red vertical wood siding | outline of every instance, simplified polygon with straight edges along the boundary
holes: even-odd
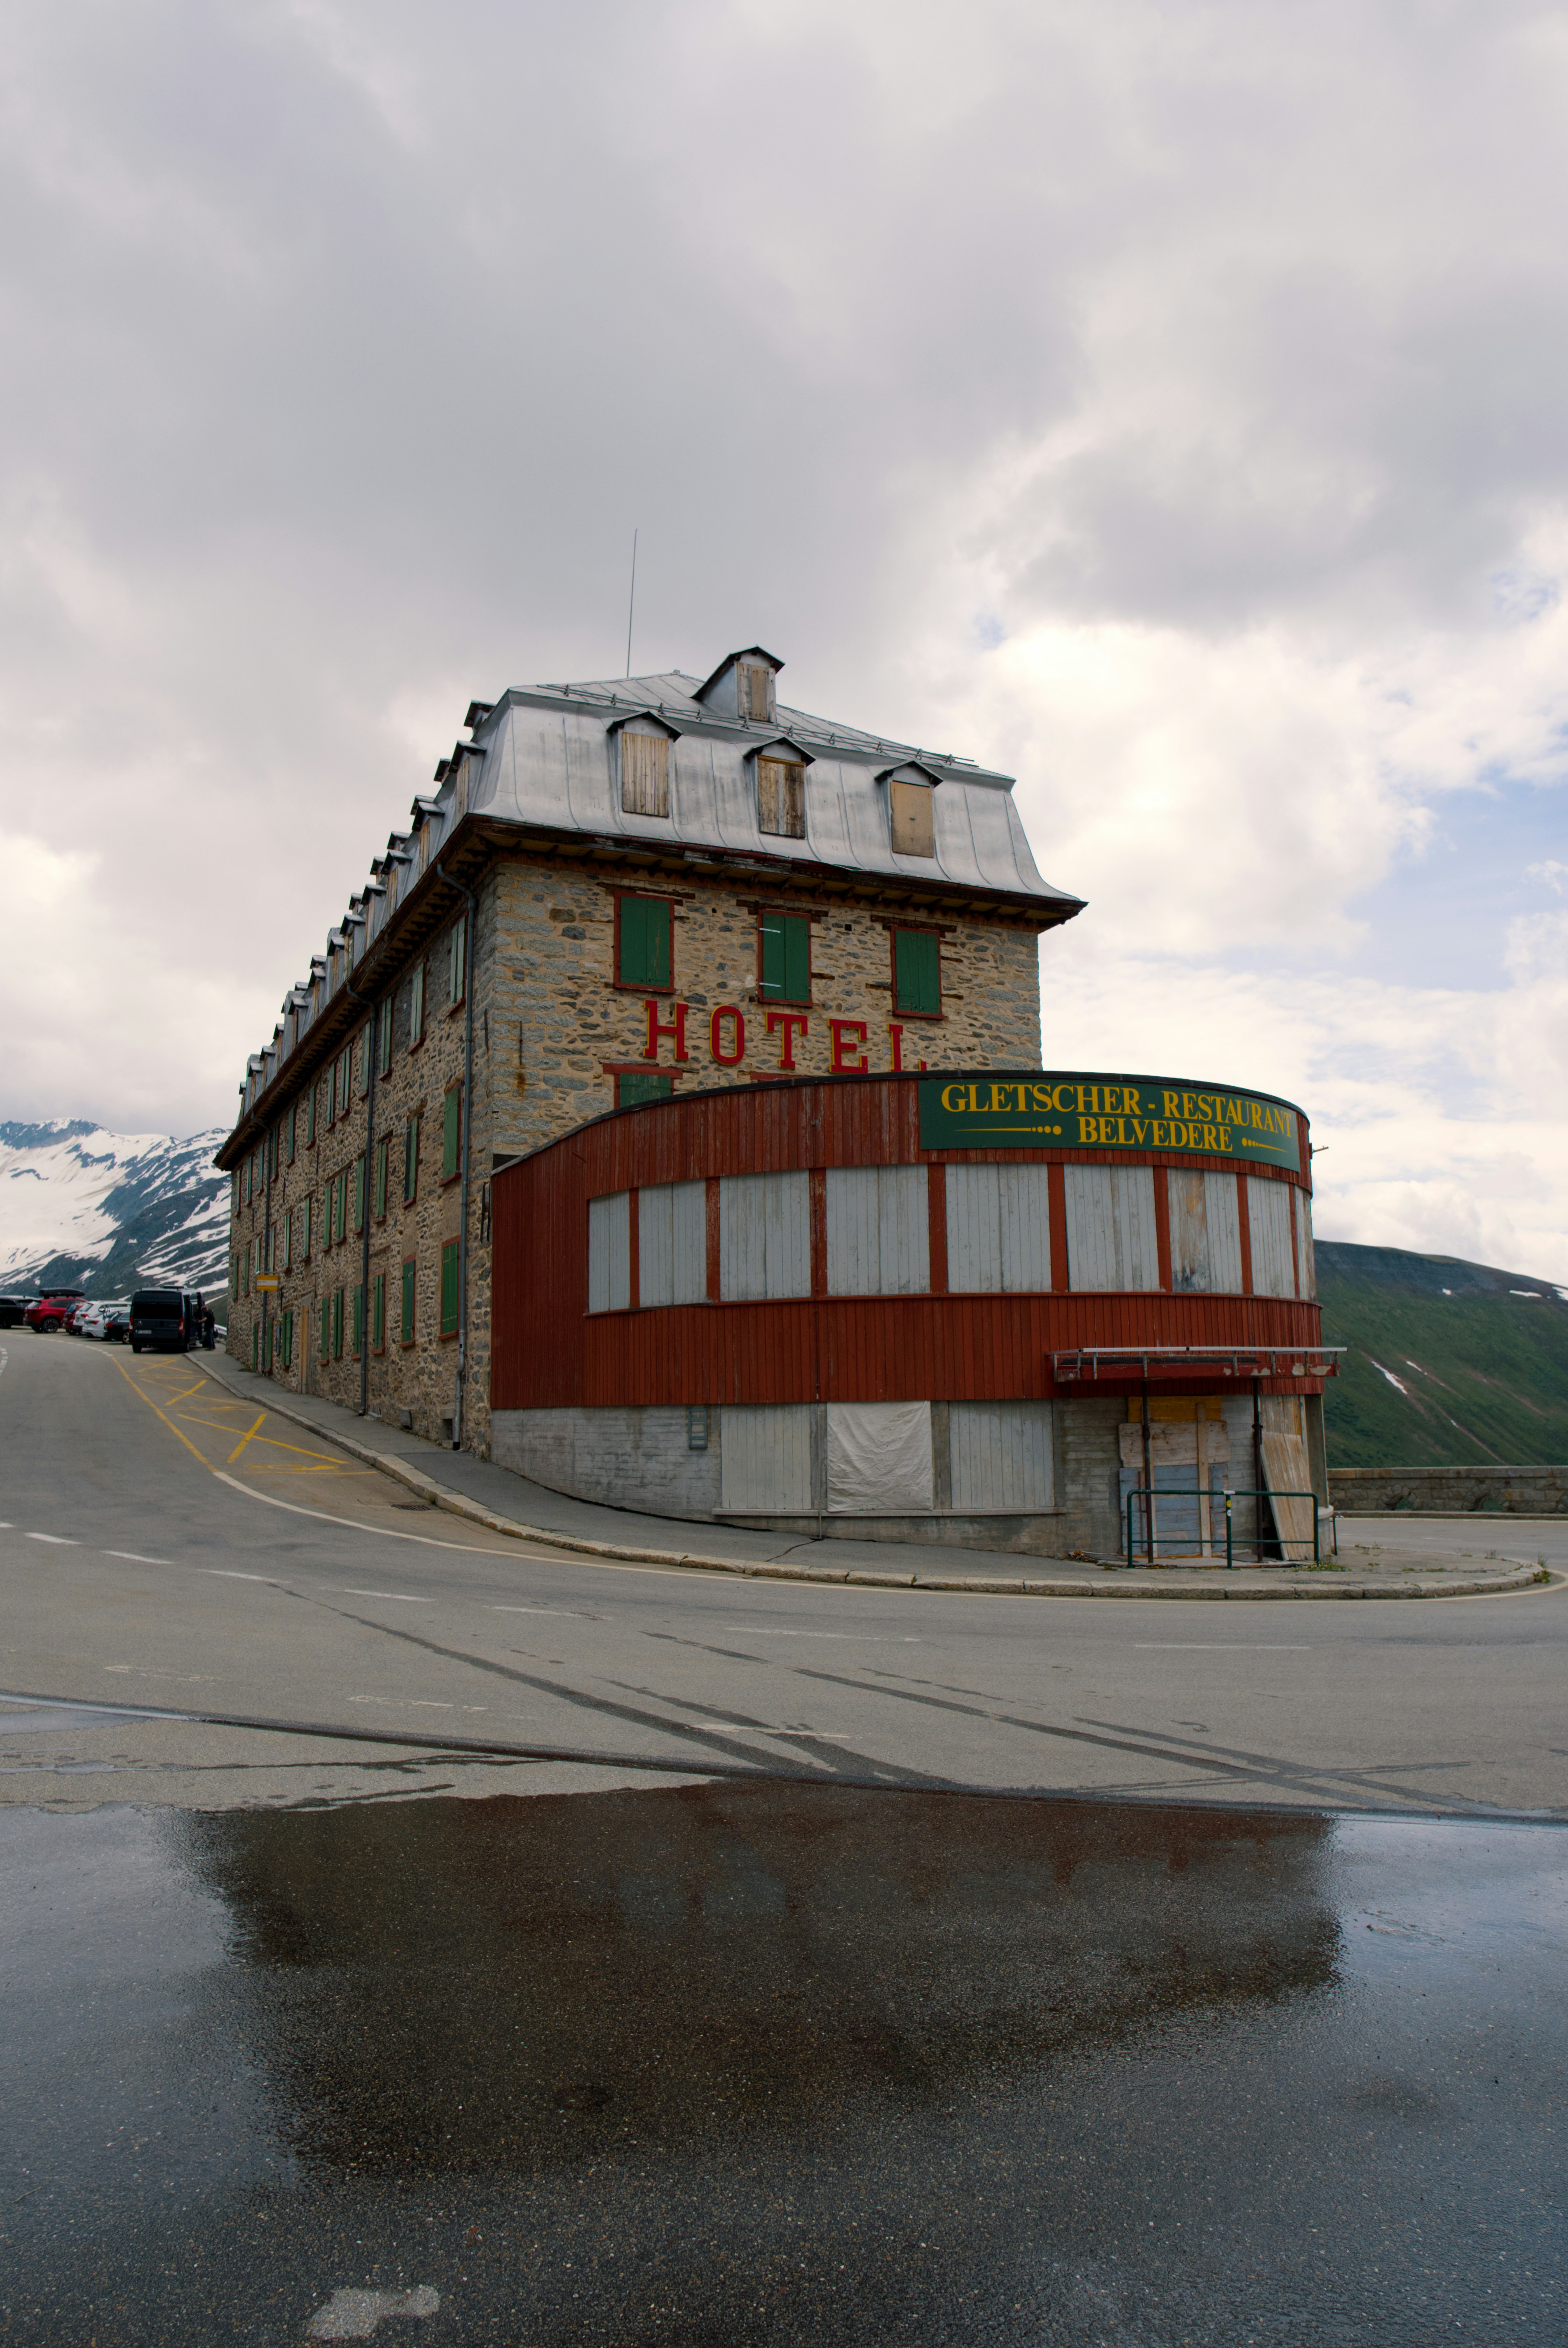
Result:
[[[1169,1217],[1163,1179],[1156,1183],[1162,1292],[1128,1294],[1069,1292],[1062,1166],[1069,1162],[1191,1167],[1190,1157],[1091,1149],[923,1153],[919,1148],[916,1078],[896,1076],[790,1083],[671,1099],[601,1117],[496,1174],[494,1183],[492,1406],[499,1409],[574,1406],[914,1398],[986,1399],[1094,1392],[1091,1385],[1054,1387],[1050,1354],[1095,1345],[1309,1345],[1320,1342],[1320,1315],[1315,1303],[1252,1296],[1245,1177],[1238,1174],[1245,1296],[1170,1295]],[[720,1301],[719,1179],[737,1173],[917,1162],[929,1164],[933,1293],[917,1297],[826,1298],[823,1183],[813,1183],[813,1297],[787,1302],[728,1303]],[[587,1316],[587,1200],[598,1195],[690,1179],[706,1179],[708,1304]],[[1036,1162],[1048,1160],[1053,1289],[1049,1294],[957,1296],[945,1294],[946,1224],[941,1169],[947,1162]],[[1271,1177],[1296,1186],[1298,1176],[1275,1168]],[[638,1277],[633,1195],[633,1282]]]

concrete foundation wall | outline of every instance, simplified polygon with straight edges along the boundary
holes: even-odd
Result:
[[[1430,1514],[1491,1513],[1527,1516],[1568,1513],[1568,1467],[1498,1466],[1493,1468],[1462,1466],[1403,1468],[1330,1468],[1327,1478],[1333,1505],[1342,1512],[1368,1515],[1395,1510]]]

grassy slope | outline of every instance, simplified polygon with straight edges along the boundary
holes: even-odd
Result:
[[[1343,1369],[1325,1392],[1329,1464],[1343,1467],[1563,1463],[1568,1460],[1568,1308],[1550,1281],[1402,1251],[1320,1241],[1317,1253],[1325,1343],[1348,1345]],[[1402,1380],[1406,1393],[1390,1384],[1385,1371]],[[1539,1302],[1512,1293],[1535,1290]]]

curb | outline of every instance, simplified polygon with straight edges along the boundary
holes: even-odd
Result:
[[[1534,1584],[1539,1569],[1531,1561],[1512,1574],[1440,1583],[1414,1580],[1385,1587],[1296,1582],[1262,1590],[1137,1584],[1110,1579],[1102,1582],[919,1575],[914,1572],[794,1566],[780,1562],[738,1560],[699,1553],[610,1543],[533,1527],[496,1513],[439,1484],[410,1463],[327,1427],[283,1402],[270,1399],[266,1406],[274,1414],[383,1472],[444,1510],[500,1534],[561,1550],[620,1562],[650,1563],[755,1578],[849,1586],[1049,1598],[1244,1601],[1388,1600],[1479,1596],[1522,1590]],[[205,1359],[196,1365],[232,1396],[247,1401]]]

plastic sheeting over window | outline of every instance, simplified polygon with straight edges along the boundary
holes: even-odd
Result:
[[[872,1516],[930,1513],[934,1506],[931,1410],[927,1401],[892,1403],[831,1404],[827,1408],[827,1509],[829,1514]]]

